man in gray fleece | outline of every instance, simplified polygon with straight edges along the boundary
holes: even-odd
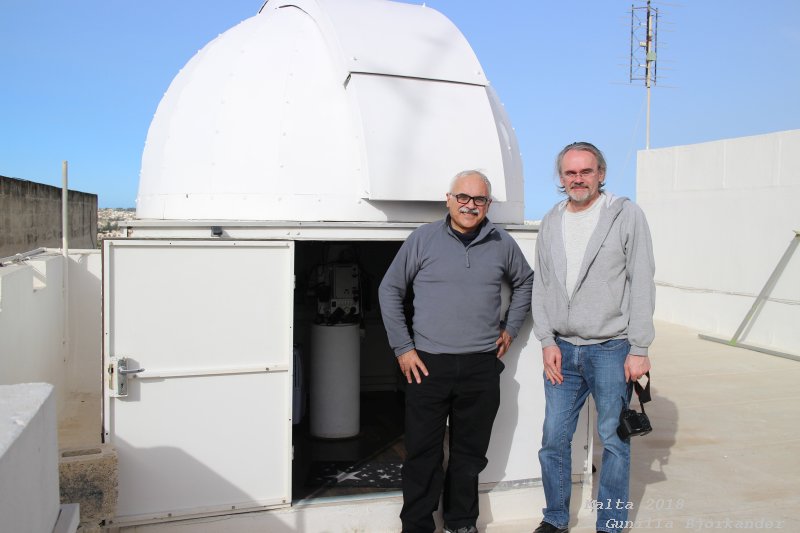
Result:
[[[405,442],[407,456],[402,469],[403,507],[400,515],[403,533],[431,533],[436,529],[433,517],[443,488],[444,532],[475,533],[478,514],[478,475],[487,465],[486,453],[493,423],[500,401],[499,376],[504,366],[500,359],[507,351],[529,312],[533,273],[515,241],[502,229],[493,225],[486,216],[491,203],[491,183],[481,172],[464,170],[455,177],[446,196],[449,214],[442,220],[424,225],[413,232],[403,244],[384,277],[379,290],[380,305],[389,341],[408,384],[406,389]],[[501,287],[504,281],[512,287],[511,301],[505,317],[501,316]],[[443,472],[443,442],[448,416],[450,428],[448,469]],[[404,311],[404,300],[413,293],[413,315],[409,327]]]
[[[648,348],[654,337],[654,262],[650,235],[643,211],[630,200],[602,192],[607,170],[603,153],[590,143],[578,142],[566,146],[557,157],[556,166],[563,192],[569,197],[544,215],[537,240],[536,273],[533,289],[534,333],[543,346],[544,381],[546,405],[540,460],[547,506],[543,511],[545,517],[534,533],[562,533],[568,531],[571,484],[571,443],[580,411],[589,393],[593,396],[597,410],[597,428],[604,448],[597,499],[603,506],[597,510],[596,530],[600,532],[618,533],[623,528],[629,507],[630,442],[619,438],[616,431],[621,410],[628,405],[633,382],[650,370]]]

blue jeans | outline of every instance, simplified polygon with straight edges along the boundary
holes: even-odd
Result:
[[[629,494],[630,442],[621,440],[616,432],[622,407],[628,405],[632,388],[625,380],[624,365],[630,346],[626,339],[617,339],[598,344],[578,346],[556,339],[561,352],[563,383],[555,385],[544,379],[546,405],[542,444],[539,454],[547,506],[543,511],[545,521],[561,528],[568,527],[571,486],[571,445],[580,411],[589,393],[593,396],[597,411],[597,428],[604,448],[597,499],[598,505],[596,526],[598,531],[617,533],[622,529],[613,526],[626,520]]]

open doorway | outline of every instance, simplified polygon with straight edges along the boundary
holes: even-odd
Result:
[[[378,301],[378,286],[402,242],[351,241],[297,241],[295,252],[294,330],[295,358],[292,493],[293,500],[400,491],[400,466],[405,456],[403,439],[404,417],[404,386],[383,326]],[[334,375],[319,375],[312,366],[321,357],[345,357],[353,366],[354,380],[340,380]],[[319,342],[319,331],[338,327],[351,328],[358,337],[351,346],[358,354],[335,352],[350,349]],[[330,417],[339,417],[352,428],[345,437],[331,438],[320,428]],[[329,388],[323,393],[315,380],[331,379],[334,393]],[[314,394],[327,394],[323,404]],[[335,372],[343,371],[337,363]],[[351,404],[346,398],[355,398]]]

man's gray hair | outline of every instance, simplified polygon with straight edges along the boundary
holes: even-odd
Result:
[[[465,170],[460,172],[454,176],[450,183],[449,190],[450,193],[457,192],[453,190],[457,181],[462,178],[471,175],[475,175],[481,178],[487,187],[488,195],[491,199],[492,190],[492,186],[490,181],[487,176],[483,173],[477,170]]]
[[[582,142],[574,142],[564,147],[559,153],[556,159],[556,163],[555,167],[556,177],[561,178],[561,164],[562,166],[563,159],[567,152],[571,150],[586,151],[591,153],[595,156],[598,166],[598,171],[605,176],[607,167],[606,161],[602,152],[597,147],[590,143],[581,141]],[[605,180],[604,178],[603,181],[599,183],[599,192],[603,192],[603,188]],[[559,184],[558,188],[561,193],[566,193],[565,187],[561,186],[559,180]]]

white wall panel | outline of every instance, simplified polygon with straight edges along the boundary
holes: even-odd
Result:
[[[658,290],[656,317],[730,339],[800,227],[800,211],[795,203],[800,194],[800,180],[789,177],[798,175],[792,159],[800,149],[800,129],[763,135],[639,152],[637,172],[638,201],[647,215],[654,241]],[[795,253],[761,313],[741,341],[797,354],[800,350],[800,254]],[[674,187],[663,186],[674,178]]]
[[[405,200],[444,201],[452,177],[462,169],[479,169],[494,178],[492,195],[503,201],[506,197],[502,152],[492,112],[485,88],[481,86],[426,80],[353,74],[348,89],[358,101],[364,137],[364,162],[369,180],[362,195],[373,200]]]

